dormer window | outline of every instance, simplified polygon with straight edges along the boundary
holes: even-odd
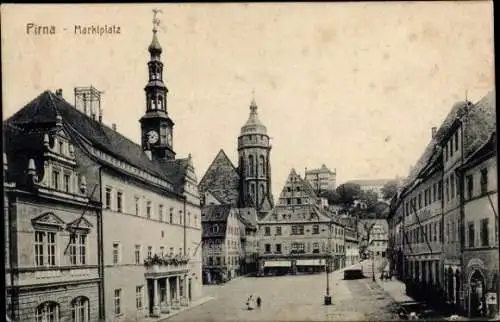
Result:
[[[59,140],[58,143],[58,151],[60,154],[64,154],[64,142]]]

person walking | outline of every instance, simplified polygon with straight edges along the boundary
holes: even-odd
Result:
[[[259,309],[261,306],[262,300],[260,296],[258,296],[256,300],[257,306]]]

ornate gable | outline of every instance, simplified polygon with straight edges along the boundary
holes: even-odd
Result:
[[[38,216],[32,219],[32,225],[36,228],[49,229],[53,229],[62,230],[64,227],[65,222],[52,212],[48,212]]]
[[[73,232],[80,231],[87,232],[94,226],[84,217],[80,217],[75,220],[67,224],[67,230]]]

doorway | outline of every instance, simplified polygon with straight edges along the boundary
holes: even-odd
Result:
[[[469,306],[470,316],[473,317],[481,317],[486,315],[485,290],[485,283],[484,278],[480,271],[475,270],[470,279],[469,286],[469,294],[470,298],[469,302],[470,308]]]

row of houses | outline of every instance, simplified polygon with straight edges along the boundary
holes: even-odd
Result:
[[[311,185],[292,169],[278,200],[278,204],[260,218],[254,208],[240,208],[211,199],[211,203],[202,206],[203,242],[203,260],[204,282],[209,284],[230,279],[242,274],[253,273],[260,275],[273,275],[311,273],[324,271],[328,264],[325,260],[329,259],[332,270],[359,263],[358,233],[355,226],[339,217],[322,204],[322,200],[316,194]]]
[[[148,79],[145,89],[145,114],[140,120],[142,144],[138,145],[119,133],[115,126],[109,127],[103,123],[100,92],[93,87],[75,88],[75,104],[68,103],[61,90],[43,92],[3,123],[4,147],[3,161],[4,195],[6,314],[8,319],[18,321],[120,321],[143,320],[146,316],[159,317],[199,299],[202,294],[201,251],[201,209],[196,177],[191,156],[176,159],[172,139],[174,123],[167,110],[167,89],[163,81],[163,64],[160,57],[162,51],[155,27],[149,48]]]
[[[498,215],[495,96],[493,91],[474,104],[468,101],[455,104],[439,128],[433,128],[431,139],[424,152],[413,168],[408,178],[391,203],[388,220],[389,228],[389,250],[393,268],[406,283],[409,291],[417,296],[431,298],[434,303],[440,303],[456,312],[470,316],[494,315],[498,313],[497,299],[499,294]]]

